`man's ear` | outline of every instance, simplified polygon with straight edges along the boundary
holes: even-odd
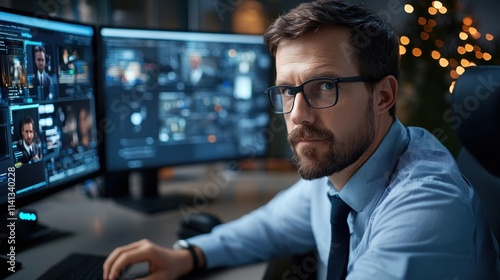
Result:
[[[391,75],[388,75],[381,79],[374,85],[372,94],[374,95],[373,101],[374,103],[374,111],[376,115],[380,115],[385,113],[389,111],[395,104],[397,98],[398,88],[398,83],[395,77]]]

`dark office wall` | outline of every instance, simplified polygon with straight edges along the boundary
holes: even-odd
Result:
[[[47,16],[51,16],[98,25],[104,25],[176,29],[187,29],[187,11],[188,1],[158,0],[135,1],[109,0],[104,1],[100,0],[0,0],[0,6],[28,12],[39,18],[43,18]]]

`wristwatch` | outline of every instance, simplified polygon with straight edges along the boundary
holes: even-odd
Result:
[[[193,261],[193,267],[190,273],[191,274],[197,271],[198,269],[199,262],[197,253],[196,252],[193,245],[191,245],[188,241],[182,239],[175,242],[172,247],[175,250],[187,250],[191,253]]]

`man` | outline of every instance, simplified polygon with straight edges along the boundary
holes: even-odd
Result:
[[[87,109],[83,108],[81,108],[79,112],[78,119],[78,144],[84,147],[85,148],[89,148],[91,141],[92,117]]]
[[[29,116],[25,116],[21,125],[21,129],[22,139],[18,143],[18,149],[22,152],[23,156],[18,160],[22,163],[26,163],[33,160],[38,160],[42,157],[40,148],[34,141],[36,133],[35,132],[35,127],[34,120]]]
[[[370,12],[347,0],[306,2],[278,19],[266,31],[265,40],[276,61],[276,86],[266,91],[276,112],[284,114],[288,132],[288,138],[299,173],[304,179],[278,195],[268,204],[237,220],[215,227],[211,233],[194,237],[181,245],[196,252],[193,258],[189,250],[174,250],[163,248],[144,240],[115,249],[104,264],[104,277],[112,279],[128,264],[146,260],[150,262],[151,279],[174,279],[193,270],[242,264],[317,250],[317,279],[499,279],[498,250],[479,200],[471,187],[462,177],[450,153],[428,132],[419,128],[404,128],[395,116],[395,104],[398,88],[399,64],[398,39],[391,27]],[[307,275],[291,269],[282,279],[307,279]],[[329,217],[339,215],[342,211],[348,216],[331,222]],[[346,234],[338,230],[347,227],[347,244],[338,238]],[[341,254],[343,247],[347,249],[348,258]]]
[[[41,88],[43,95],[43,99],[52,99],[53,97],[50,91],[50,86],[52,82],[51,78],[45,70],[46,64],[46,52],[44,46],[34,46],[35,58],[35,62],[37,69],[33,82],[33,86],[37,90],[37,94]]]
[[[216,85],[216,80],[215,76],[211,73],[209,73],[209,69],[203,63],[203,58],[199,52],[191,52],[189,55],[189,69],[190,67],[189,76],[189,84],[193,86],[210,86],[212,87]]]

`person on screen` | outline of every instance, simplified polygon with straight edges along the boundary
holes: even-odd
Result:
[[[62,72],[74,71],[75,69],[74,63],[75,59],[75,55],[70,55],[69,50],[66,48],[65,47],[62,51],[60,68]]]
[[[189,70],[190,68],[188,80],[190,85],[197,86],[214,86],[216,83],[216,79],[213,73],[211,73],[207,67],[203,63],[203,58],[199,52],[191,52],[189,55]]]
[[[27,163],[27,162],[40,160],[42,158],[41,149],[35,142],[36,137],[35,124],[33,119],[29,116],[25,116],[22,122],[21,127],[21,134],[22,138],[19,140],[18,145],[19,150],[22,152],[22,156],[19,161],[22,163]]]
[[[45,70],[46,66],[46,52],[44,46],[34,46],[34,53],[35,63],[37,68],[35,76],[33,81],[33,85],[35,89],[41,89],[43,93],[43,99],[52,99],[53,97],[51,91],[50,93],[50,88],[52,81],[51,77],[49,75]]]
[[[13,57],[12,62],[12,85],[18,87],[24,87],[26,84],[26,76],[24,68],[22,63],[21,62],[21,58],[15,57]]]
[[[395,113],[399,72],[399,40],[392,27],[374,13],[349,0],[319,0],[302,4],[273,22],[263,37],[275,59],[277,85],[266,90],[275,113],[284,114],[290,144],[298,171],[303,179],[280,193],[266,205],[236,220],[214,227],[211,232],[187,239],[175,250],[143,240],[119,247],[111,252],[104,264],[104,279],[115,279],[124,268],[134,262],[149,261],[150,279],[175,279],[192,271],[240,265],[315,251],[314,267],[290,267],[281,279],[309,279],[307,270],[316,272],[319,279],[500,279],[498,248],[479,197],[460,172],[452,155],[432,134],[422,128],[402,126]]]
[[[79,144],[85,148],[89,148],[92,139],[91,139],[92,117],[87,109],[83,108],[81,108],[79,112],[78,119],[78,134]]]

